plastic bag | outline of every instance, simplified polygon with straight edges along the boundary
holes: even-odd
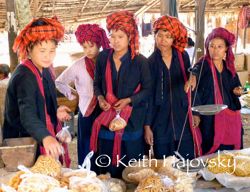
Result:
[[[58,138],[60,142],[65,143],[70,143],[72,140],[71,134],[70,133],[68,129],[69,129],[69,126],[66,126],[62,127],[62,129],[56,134],[56,138]]]
[[[2,184],[1,185],[0,191],[7,192],[15,192],[17,191],[13,188],[9,186]]]
[[[25,172],[25,174],[22,174],[20,177],[22,180],[18,187],[18,192],[28,192],[26,191],[32,192],[38,191],[45,192],[49,190],[47,189],[59,188],[60,186],[60,185],[59,181],[52,177],[45,175],[37,173],[33,173],[28,169],[25,166],[19,165],[18,168],[19,169]]]
[[[109,127],[110,131],[117,131],[125,128],[127,124],[125,120],[120,116],[120,111],[117,111],[117,113],[114,119],[110,122]]]
[[[90,160],[94,153],[92,150],[90,153],[88,153],[84,160],[83,164],[82,165],[78,165],[79,169],[75,170],[69,170],[63,173],[62,172],[63,177],[69,177],[67,178],[74,176],[80,177],[83,178],[87,177],[91,178],[96,177],[96,173],[90,170],[91,168],[91,162]]]
[[[76,190],[79,192],[108,192],[108,190],[102,181],[100,180],[96,177],[91,178],[89,177],[84,178],[73,176],[74,177],[70,177],[69,182],[69,189]]]

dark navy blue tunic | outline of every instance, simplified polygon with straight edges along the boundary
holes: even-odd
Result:
[[[121,66],[119,71],[116,70],[112,55],[110,58],[113,90],[114,95],[119,99],[130,97],[132,102],[131,105],[133,107],[131,115],[125,128],[124,133],[122,138],[121,151],[121,156],[125,156],[123,163],[127,164],[129,160],[142,158],[144,146],[143,145],[143,128],[145,120],[148,97],[150,96],[151,86],[151,76],[147,60],[144,56],[140,55],[136,56],[132,61],[131,59],[131,55],[129,50],[121,59]],[[97,60],[94,84],[94,90],[97,97],[101,95],[105,96],[107,92],[106,85],[105,73],[109,51],[110,50],[104,50],[98,56]],[[105,154],[112,158],[113,143],[114,137],[114,132],[110,131],[107,127],[102,126],[99,134],[98,145],[99,154]],[[121,177],[121,173],[124,168],[123,166],[116,167],[111,165],[107,167],[99,170],[101,173],[110,172],[113,177]],[[141,85],[141,89],[138,93],[134,93],[136,89],[139,84]],[[108,159],[106,159],[106,164],[108,163]]]
[[[177,50],[173,48],[171,64],[169,70],[162,59],[161,52],[157,49],[149,58],[149,62],[152,75],[153,82],[153,92],[154,94],[150,101],[146,124],[150,125],[153,131],[154,137],[154,146],[155,154],[156,158],[162,158],[164,154],[165,156],[172,155],[177,148],[182,132],[184,126],[184,130],[181,143],[180,152],[184,158],[193,158],[194,154],[192,134],[191,133],[188,118],[185,125],[184,124],[187,113],[188,105],[188,99],[187,95],[184,91],[184,79],[179,60]],[[190,63],[188,54],[185,51],[182,55],[184,62],[186,74],[188,78],[188,68],[190,67]]]
[[[229,109],[234,111],[242,109],[240,103],[238,96],[233,94],[233,89],[241,85],[239,78],[237,74],[233,77],[230,71],[226,67],[225,61],[223,63],[224,67],[221,73],[215,68],[217,73],[218,83],[220,90],[222,94],[223,103],[227,105]],[[193,70],[196,75],[198,80],[199,73],[201,77],[198,87],[199,99],[200,99],[201,105],[214,104],[215,102],[214,86],[214,82],[211,70],[207,61],[205,59],[204,62],[201,73],[200,72],[202,64],[202,61],[198,62],[194,67]],[[203,153],[208,152],[213,145],[214,137],[214,116],[207,116],[201,115],[201,119],[200,126],[203,140],[202,145]],[[221,145],[220,150],[229,149],[233,149],[233,146],[227,146]]]

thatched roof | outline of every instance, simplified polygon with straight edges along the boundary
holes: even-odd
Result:
[[[125,9],[137,13],[142,13],[146,11],[155,12],[160,12],[160,0],[29,0],[30,4],[31,12],[32,17],[38,17],[42,16],[46,17],[50,17],[53,15],[57,15],[63,22],[68,23],[73,23],[82,22],[103,18],[108,14],[114,11],[119,10]],[[249,4],[249,0],[207,0],[206,11],[219,11],[217,10],[231,11],[239,8],[244,4]],[[194,12],[196,6],[195,2],[198,0],[179,0],[178,3],[180,12]],[[0,0],[0,28],[4,28],[6,25],[6,0]]]

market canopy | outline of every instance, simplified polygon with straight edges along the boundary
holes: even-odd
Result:
[[[125,9],[133,12],[137,14],[141,14],[145,12],[160,12],[161,0],[15,0],[16,4],[21,13],[28,6],[30,7],[30,13],[22,13],[27,16],[38,17],[50,17],[54,15],[58,16],[62,22],[67,23],[74,23],[85,22],[102,18],[106,17],[106,15],[114,11]],[[222,10],[230,11],[231,10],[239,9],[242,5],[249,4],[249,0],[207,0],[206,5],[206,11],[212,12]],[[178,8],[178,12],[193,12],[195,9],[197,0],[177,0]],[[6,2],[10,2],[12,0],[0,0],[0,29],[6,28]]]

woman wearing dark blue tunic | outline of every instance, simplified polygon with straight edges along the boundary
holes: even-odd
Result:
[[[101,173],[110,172],[112,177],[120,177],[125,164],[126,166],[130,160],[142,158],[144,146],[143,137],[143,128],[146,112],[146,104],[151,88],[151,82],[150,73],[146,58],[138,53],[139,44],[138,37],[138,32],[136,24],[132,14],[126,11],[122,11],[111,14],[107,18],[107,27],[111,34],[110,41],[113,49],[102,51],[97,59],[96,69],[94,83],[94,91],[98,99],[99,105],[103,112],[98,116],[93,125],[90,145],[91,149],[98,153],[99,157],[103,157],[101,162],[97,161],[103,167],[99,168]],[[114,119],[119,110],[120,116],[126,121],[127,125],[124,129],[113,131],[109,130],[110,126],[110,122]]]
[[[199,84],[197,86],[198,91],[200,98],[201,105],[214,104],[224,104],[229,107],[216,115],[208,116],[201,116],[201,120],[200,124],[203,141],[202,144],[203,153],[212,153],[218,150],[226,150],[238,149],[242,147],[242,127],[240,113],[241,106],[238,98],[241,94],[242,91],[240,82],[234,66],[234,57],[231,46],[235,43],[235,36],[224,28],[215,28],[208,36],[205,43],[206,53],[195,66],[193,70],[196,75],[200,76]]]
[[[145,138],[147,143],[154,146],[154,153],[156,158],[163,158],[166,156],[173,155],[174,151],[178,151],[185,159],[191,159],[200,153],[200,140],[195,138],[200,138],[198,125],[199,117],[195,117],[195,124],[193,128],[192,115],[189,106],[190,103],[188,95],[184,90],[184,86],[187,80],[188,74],[188,69],[190,66],[190,62],[188,54],[184,51],[187,41],[187,32],[185,28],[177,18],[167,16],[163,16],[157,20],[154,25],[156,44],[156,49],[152,55],[149,58],[150,69],[152,74],[153,84],[153,92],[154,94],[150,101],[147,118],[145,129]]]

